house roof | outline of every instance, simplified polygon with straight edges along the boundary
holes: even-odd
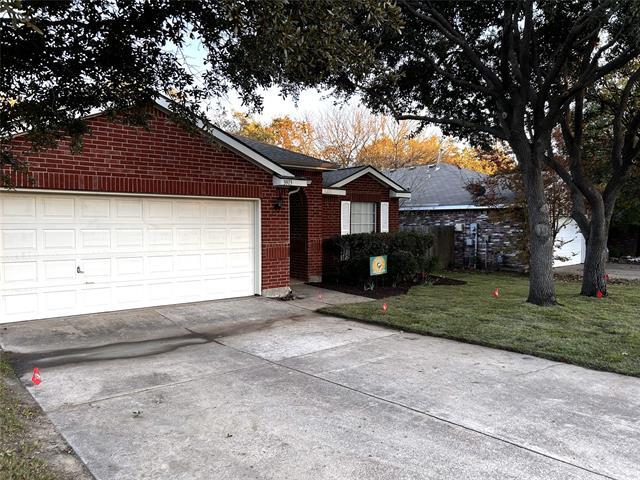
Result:
[[[358,166],[354,167],[343,168],[323,173],[323,187],[330,187],[335,184],[366,168],[366,166]]]
[[[386,185],[395,192],[402,193],[406,193],[408,198],[409,191],[395,181],[373,167],[365,165],[363,166],[350,167],[323,173],[323,187],[328,188],[340,188],[364,175],[369,174],[376,178],[377,180]]]
[[[240,142],[283,167],[310,169],[319,170],[333,170],[339,167],[335,164],[307,155],[289,150],[239,135],[230,135]]]
[[[431,164],[397,169],[387,172],[387,175],[395,181],[411,191],[411,199],[403,202],[401,208],[414,210],[427,209],[458,209],[477,208],[474,201],[474,197],[467,187],[470,183],[483,182],[489,175],[462,168],[449,164]]]

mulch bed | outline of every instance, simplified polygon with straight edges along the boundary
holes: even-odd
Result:
[[[435,286],[456,285],[464,285],[466,282],[445,277],[432,275],[428,275],[424,282],[417,282],[409,284],[402,284],[394,286],[390,285],[377,285],[372,289],[365,290],[362,286],[356,286],[343,284],[339,284],[332,282],[310,283],[310,285],[349,294],[362,296],[373,299],[381,299],[406,294],[410,288],[417,285],[430,284]]]

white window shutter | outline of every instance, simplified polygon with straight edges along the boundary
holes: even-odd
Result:
[[[380,232],[389,232],[389,202],[380,202]]]
[[[351,206],[349,201],[341,201],[341,235],[346,235],[350,234],[351,220]]]

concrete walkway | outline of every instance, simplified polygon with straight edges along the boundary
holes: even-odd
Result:
[[[319,315],[312,310],[321,304],[354,299],[303,285],[299,299],[287,302],[256,297],[0,326],[0,346],[14,352],[13,359],[25,384],[97,479],[452,479],[640,479],[640,379],[599,372],[518,354],[395,331]],[[44,380],[36,392],[29,382],[32,366],[39,366]]]
[[[607,263],[606,267],[606,271],[609,275],[611,279],[633,280],[637,281],[640,280],[640,265],[625,264],[611,263]],[[582,276],[583,270],[583,265],[570,265],[572,266],[567,266],[555,268],[554,271],[557,273]]]

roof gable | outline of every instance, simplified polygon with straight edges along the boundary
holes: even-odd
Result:
[[[326,188],[340,188],[361,177],[368,174],[372,176],[378,181],[395,192],[408,193],[408,190],[396,182],[373,167],[364,165],[364,166],[351,167],[323,173],[323,186]]]

